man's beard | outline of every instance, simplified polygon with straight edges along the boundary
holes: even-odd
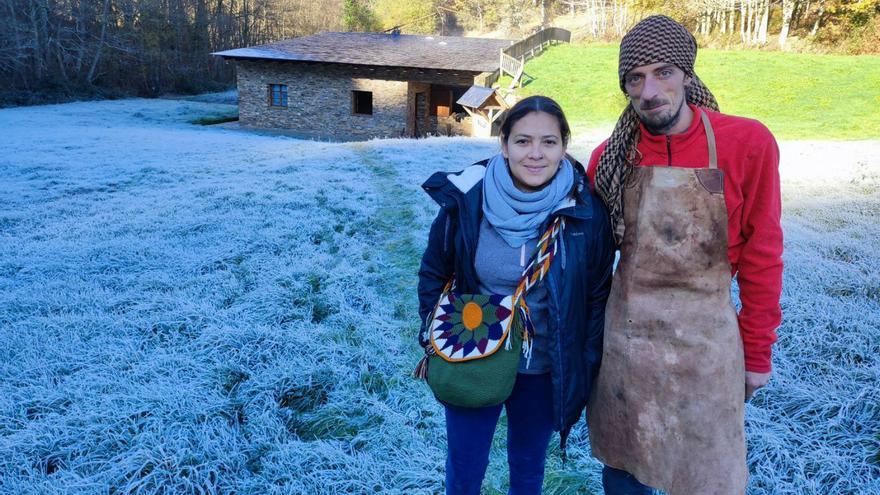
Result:
[[[676,125],[679,120],[684,103],[683,97],[677,109],[655,115],[648,115],[638,112],[641,120],[650,133],[657,135],[664,134],[670,129]],[[646,111],[666,103],[664,100],[653,100],[643,102],[640,106],[642,111]]]

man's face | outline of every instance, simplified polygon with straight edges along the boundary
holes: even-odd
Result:
[[[686,122],[681,119],[682,111],[685,104],[685,86],[690,82],[690,78],[678,67],[672,64],[661,62],[634,68],[624,75],[624,87],[634,109],[650,132],[654,134],[675,134],[685,131],[690,122]]]

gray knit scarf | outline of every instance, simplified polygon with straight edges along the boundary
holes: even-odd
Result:
[[[488,221],[511,247],[517,248],[539,235],[538,229],[551,213],[565,203],[574,185],[574,168],[567,159],[563,159],[556,174],[548,185],[539,191],[531,192],[523,192],[516,188],[510,173],[506,159],[499,153],[489,161],[483,183],[483,213]]]

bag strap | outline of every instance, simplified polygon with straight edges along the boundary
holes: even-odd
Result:
[[[544,278],[558,249],[558,243],[559,233],[564,229],[565,219],[561,216],[557,216],[550,224],[544,234],[540,237],[530,262],[525,268],[512,300],[512,308],[514,312],[519,312],[522,319],[523,346],[522,351],[527,360],[527,367],[531,357],[534,339],[534,328],[525,299],[525,295]],[[425,345],[425,355],[420,361],[413,373],[414,378],[426,379],[427,374],[427,359],[436,352],[432,345]],[[454,290],[456,278],[454,274],[445,285],[441,294]],[[425,324],[426,332],[430,323],[429,319],[436,313],[436,305],[434,311],[428,314]],[[511,345],[511,338],[506,339],[505,349],[509,350]]]
[[[526,367],[530,363],[534,341],[535,330],[525,298],[526,294],[535,286],[540,283],[548,272],[558,248],[559,233],[564,229],[565,221],[562,216],[557,216],[550,224],[544,234],[540,237],[530,262],[525,268],[521,279],[513,296],[512,307],[514,311],[518,311],[522,320],[523,355],[526,359]],[[505,349],[510,349],[510,339],[506,340]]]
[[[547,273],[558,248],[558,241],[559,233],[563,230],[565,223],[564,218],[560,215],[553,220],[540,238],[529,263],[524,269],[519,283],[513,297],[513,305],[516,306],[520,299],[524,298],[527,293],[544,278]]]
[[[513,296],[513,307],[537,284],[544,278],[558,249],[558,237],[565,225],[565,220],[561,215],[554,218],[539,240],[528,263],[524,269],[521,277]],[[454,290],[456,285],[456,278],[454,273],[445,286],[442,292]]]

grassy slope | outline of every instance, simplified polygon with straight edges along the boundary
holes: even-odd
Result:
[[[702,50],[698,58],[697,72],[717,97],[724,112],[760,119],[781,139],[859,139],[880,138],[880,57],[813,55],[772,52]],[[576,128],[611,127],[625,102],[617,86],[617,47],[609,45],[559,45],[550,49],[527,64],[527,72],[536,79],[520,91],[521,95],[544,94],[558,99]]]

